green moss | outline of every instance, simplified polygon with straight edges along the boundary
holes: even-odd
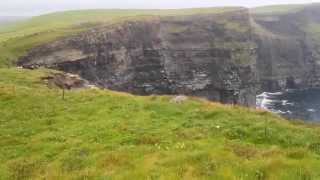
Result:
[[[302,123],[292,123],[270,113],[234,106],[227,106],[202,100],[191,98],[182,104],[175,104],[170,102],[171,97],[165,96],[142,97],[105,90],[89,89],[67,91],[66,100],[62,100],[60,89],[48,89],[40,79],[51,71],[45,69],[32,71],[12,68],[14,69],[0,69],[0,127],[0,179],[38,179],[42,178],[53,179],[132,179],[182,179],[192,177],[198,179],[292,179],[320,179],[320,162],[317,148],[320,141],[318,124],[313,126]],[[268,132],[266,136],[265,130],[266,124]]]

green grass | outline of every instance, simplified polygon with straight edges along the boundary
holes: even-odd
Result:
[[[303,27],[304,32],[306,32],[311,38],[312,36],[313,41],[317,43],[318,45],[320,42],[320,23],[318,22],[313,21],[312,23],[312,21],[305,24],[307,24],[307,25]]]
[[[320,179],[320,130],[318,125],[310,125],[299,122],[289,122],[269,113],[235,106],[227,106],[198,99],[193,97],[181,104],[170,103],[170,96],[159,96],[143,97],[97,89],[69,90],[66,95],[66,100],[62,100],[60,90],[47,88],[40,78],[48,74],[49,70],[33,70],[11,69],[0,69],[0,179],[134,179],[270,179]]]
[[[297,12],[303,9],[306,5],[295,5],[292,4],[288,5],[277,5],[265,6],[253,8],[251,10],[252,13],[256,15],[280,15],[284,14],[293,13]]]
[[[298,26],[294,26],[297,28],[296,31],[305,32],[304,37],[305,36],[312,40],[312,42],[318,45],[320,42],[320,24],[316,18],[317,14],[314,14],[298,13],[304,10],[308,12],[308,8],[313,8],[317,6],[319,6],[320,7],[318,3],[314,3],[312,4],[289,5],[281,5],[269,6],[254,8],[251,10],[253,14],[259,18],[259,16],[264,17],[274,17],[284,15],[293,14],[295,15],[291,16],[296,18],[291,18],[290,23]],[[253,21],[252,24],[256,33],[272,36],[274,36],[277,34],[273,34],[270,30],[265,28]],[[284,23],[288,23],[285,17],[284,19],[282,19]],[[269,28],[273,29],[272,28],[271,25]],[[280,25],[276,25],[274,26],[278,26]]]
[[[47,43],[61,37],[77,33],[100,24],[111,24],[120,23],[125,20],[138,20],[162,16],[181,15],[204,14],[215,14],[242,9],[238,7],[220,7],[218,8],[178,9],[156,10],[85,10],[61,12],[54,13],[36,17],[5,26],[0,26],[0,67],[6,67],[14,65],[18,57],[24,55],[27,50],[40,44]]]
[[[181,9],[147,10],[110,10],[106,9],[96,10],[81,10],[61,12],[53,13],[32,18],[18,23],[14,25],[1,27],[0,30],[0,41],[6,40],[11,37],[15,37],[20,35],[36,33],[58,29],[68,28],[81,25],[88,23],[105,23],[116,22],[123,19],[135,17],[138,18],[146,16],[162,16],[181,15],[204,14],[214,14],[237,10],[242,9],[239,7],[218,7],[214,8],[203,8]]]

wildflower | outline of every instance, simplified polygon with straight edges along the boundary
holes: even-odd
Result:
[[[156,148],[160,150],[161,149],[161,145],[157,143],[155,144]]]

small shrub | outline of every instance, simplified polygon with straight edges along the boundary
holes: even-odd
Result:
[[[296,170],[295,176],[298,178],[296,179],[307,180],[311,180],[313,179],[312,174],[310,171],[302,167],[298,168]]]
[[[65,157],[62,161],[62,169],[65,171],[73,171],[80,170],[86,167],[86,159],[87,159],[89,155],[89,151],[86,149],[73,149],[75,150],[70,150],[72,151],[68,153],[67,157]]]
[[[10,178],[10,179],[19,180],[24,180],[31,179],[32,176],[34,171],[38,169],[39,163],[33,160],[29,159],[18,159],[20,160],[15,160],[9,163],[9,168],[11,173]]]
[[[214,175],[214,171],[215,173],[219,166],[215,161],[211,160],[206,160],[208,161],[203,161],[199,166],[199,168],[197,172],[200,176],[210,176]]]
[[[103,158],[102,166],[105,168],[110,169],[114,169],[118,167],[122,167],[120,166],[131,164],[128,161],[128,156],[120,153],[119,154],[117,153],[108,153],[104,159]]]
[[[263,180],[267,179],[266,174],[264,171],[258,170],[255,172],[255,179],[258,180]]]
[[[320,155],[320,143],[313,143],[309,145],[308,148],[309,150],[319,155]]]
[[[257,153],[258,152],[256,148],[254,146],[246,145],[235,144],[231,144],[230,146],[229,144],[229,148],[233,151],[232,152],[235,154],[240,157],[242,157],[248,159],[254,157]]]
[[[231,140],[238,139],[245,139],[248,135],[246,131],[240,128],[234,128],[229,130],[228,130],[224,132],[225,137],[226,137]]]
[[[214,159],[212,159],[208,153],[201,153],[199,154],[193,155],[190,159],[190,164],[197,168],[194,169],[194,173],[199,176],[210,176],[214,175],[214,174],[219,167],[218,161],[217,163]]]
[[[268,158],[276,156],[282,156],[284,153],[281,149],[273,147],[272,148],[265,150],[264,150],[260,153],[259,153],[261,157],[266,158]]]
[[[287,157],[294,159],[303,159],[306,155],[307,153],[305,149],[294,149],[296,150],[292,150],[287,153]]]
[[[150,135],[144,135],[142,136],[137,138],[136,140],[136,144],[139,145],[151,145],[160,144],[161,142],[162,141],[158,138],[154,136]]]

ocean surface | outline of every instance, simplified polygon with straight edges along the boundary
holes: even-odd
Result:
[[[309,89],[307,90],[287,90],[283,92],[265,92],[257,96],[257,107],[262,108],[267,110],[281,115],[289,119],[298,119],[306,121],[316,122],[320,122],[320,89]]]

